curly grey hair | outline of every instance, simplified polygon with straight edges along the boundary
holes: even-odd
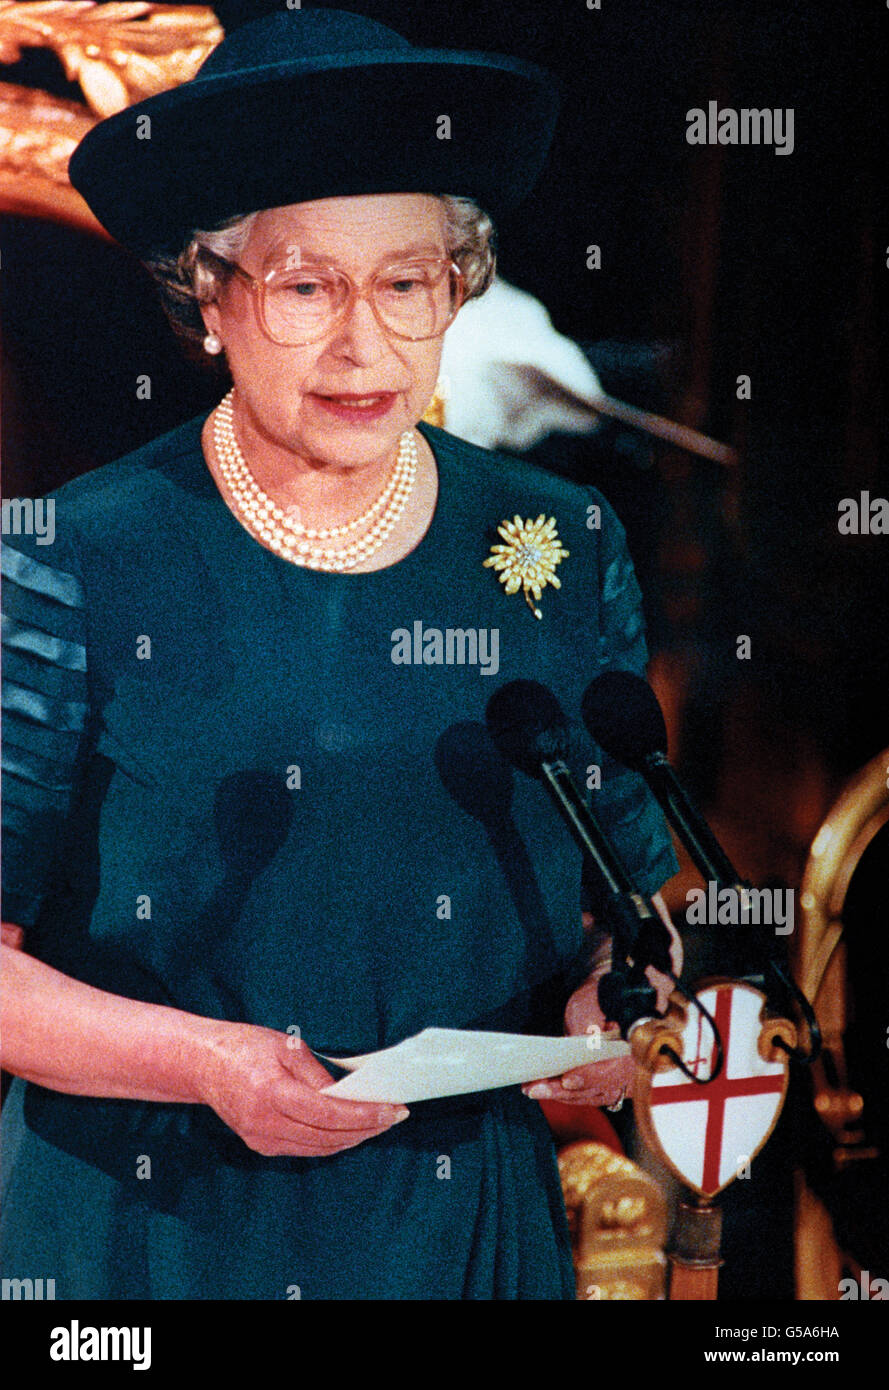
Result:
[[[199,307],[212,301],[230,273],[201,258],[203,248],[236,262],[247,244],[258,211],[229,219],[213,229],[195,229],[184,249],[177,255],[159,253],[143,262],[160,289],[162,306],[176,334],[189,346],[199,349],[206,332]],[[438,195],[444,207],[447,252],[463,272],[467,299],[479,297],[491,285],[496,269],[496,233],[491,218],[471,199],[451,195]]]

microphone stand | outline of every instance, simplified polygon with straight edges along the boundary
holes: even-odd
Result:
[[[740,921],[747,915],[748,895],[753,890],[751,884],[742,879],[708,825],[691,802],[664,752],[657,750],[643,756],[639,769],[706,883],[714,883],[719,892],[728,891],[737,894],[741,910]],[[794,1001],[805,1019],[809,1034],[809,1050],[795,1047],[791,1055],[798,1061],[813,1062],[821,1050],[821,1034],[815,1013],[805,995],[783,969],[765,929],[745,923],[746,940],[737,952],[731,973],[761,991],[784,1012],[792,1015]]]

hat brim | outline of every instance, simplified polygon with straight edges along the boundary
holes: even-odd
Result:
[[[494,55],[415,49],[405,53],[353,53],[282,63],[194,80],[131,107],[97,125],[78,146],[69,163],[69,178],[111,236],[140,254],[180,248],[195,228],[207,228],[240,213],[329,197],[402,192],[448,193],[471,197],[496,218],[520,202],[538,180],[552,136],[560,100],[551,76],[533,65]]]

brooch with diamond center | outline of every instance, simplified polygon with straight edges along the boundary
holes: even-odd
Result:
[[[517,515],[510,521],[505,521],[496,528],[505,543],[492,545],[491,554],[482,564],[499,572],[498,579],[504,584],[505,594],[515,594],[520,588],[536,619],[542,619],[542,612],[535,606],[547,584],[560,589],[561,583],[555,572],[556,566],[571,553],[562,547],[557,531],[555,517],[546,518],[543,513],[534,521],[524,521]]]

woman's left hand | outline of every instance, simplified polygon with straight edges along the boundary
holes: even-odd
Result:
[[[526,1084],[522,1089],[531,1099],[552,1100],[586,1106],[609,1107],[619,1105],[630,1092],[637,1064],[631,1055],[590,1063],[555,1077]]]
[[[546,1078],[526,1084],[522,1089],[532,1099],[551,1099],[580,1105],[617,1106],[630,1094],[637,1066],[631,1053],[623,1057],[598,1061],[594,1060],[559,1076]],[[605,1040],[617,1040],[620,1035],[617,1025],[607,1022],[599,1004],[598,987],[601,977],[611,968],[607,962],[595,969],[589,979],[569,998],[565,1012],[565,1032],[570,1036],[590,1035],[591,1053],[595,1055],[594,1041],[598,1036]],[[656,1010],[661,1014],[666,1011],[674,984],[668,976],[650,967],[644,973],[656,991]],[[682,945],[659,893],[652,900],[668,928],[671,939],[671,963],[677,976],[682,969]]]
[[[565,1031],[568,1036],[589,1036],[591,1061],[558,1076],[526,1084],[522,1089],[531,1099],[552,1099],[582,1105],[607,1106],[619,1104],[629,1092],[635,1072],[635,1062],[632,1055],[611,1059],[595,1060],[597,1040],[612,1040],[620,1038],[617,1025],[607,1023],[598,1000],[598,980],[611,967],[604,963],[569,999],[565,1013]]]

